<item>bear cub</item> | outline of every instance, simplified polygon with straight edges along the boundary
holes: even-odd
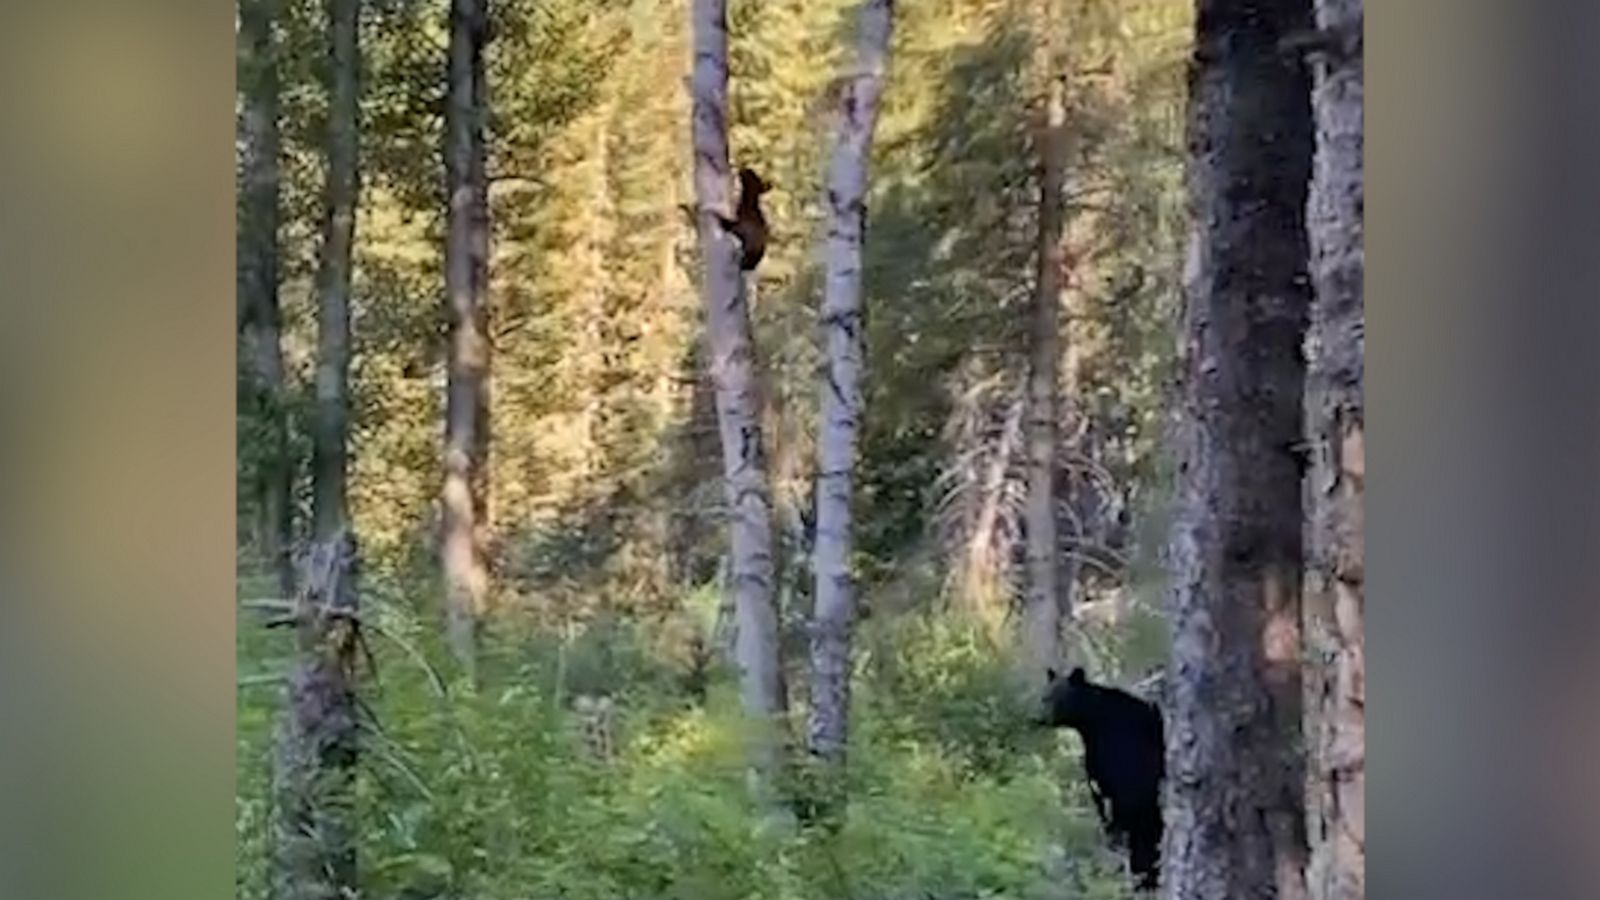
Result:
[[[753,271],[765,255],[768,238],[768,224],[760,205],[760,197],[771,190],[771,186],[750,168],[742,168],[739,173],[739,197],[734,219],[718,216],[723,227],[734,235],[741,245],[740,270],[746,272]]]

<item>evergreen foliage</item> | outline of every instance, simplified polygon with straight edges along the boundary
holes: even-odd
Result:
[[[1035,50],[1046,28],[1063,44],[1069,80],[1068,244],[1077,262],[1064,323],[1063,518],[1078,523],[1079,588],[1092,611],[1069,636],[1097,674],[1135,674],[1164,655],[1152,570],[1170,474],[1159,455],[1176,334],[1182,235],[1183,70],[1191,13],[1183,0],[925,0],[900,5],[874,156],[866,242],[867,382],[855,515],[864,622],[857,643],[848,817],[837,834],[762,829],[746,805],[731,676],[719,666],[722,488],[689,221],[688,27],[684,4],[665,0],[497,0],[488,57],[490,95],[492,415],[490,494],[494,604],[476,693],[456,682],[441,644],[434,537],[442,434],[442,112],[447,0],[370,2],[363,21],[363,190],[357,227],[350,497],[376,657],[360,788],[362,880],[370,897],[902,898],[1123,896],[1120,863],[1101,849],[1069,737],[1031,731],[1026,723],[1042,674],[1017,672],[1004,622],[1014,595],[1020,534],[1021,447],[1005,435],[1021,391],[1038,192],[1030,124],[1042,77]],[[775,185],[763,199],[772,234],[753,303],[781,552],[779,568],[788,665],[802,665],[816,410],[816,319],[828,87],[847,49],[854,4],[841,0],[731,0],[731,156]],[[284,0],[281,274],[288,412],[300,523],[309,520],[309,430],[315,348],[314,277],[325,99],[319,2]],[[239,897],[264,897],[271,714],[282,701],[271,679],[294,649],[240,615]],[[591,753],[578,697],[614,702],[611,755]],[[265,453],[255,409],[240,404],[240,484]],[[265,579],[241,508],[241,597],[270,595]]]

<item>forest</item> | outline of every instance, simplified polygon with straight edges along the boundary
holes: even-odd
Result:
[[[1350,900],[1364,896],[1362,0],[237,0],[237,897],[254,900],[630,898],[836,900],[1167,897]],[[1109,689],[1158,723],[1141,747],[1110,711]]]

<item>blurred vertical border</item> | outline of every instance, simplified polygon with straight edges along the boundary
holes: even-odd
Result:
[[[232,895],[233,611],[233,342],[228,331],[233,289],[233,15],[230,3],[6,3],[0,11],[0,476],[0,830],[0,898],[215,898]]]

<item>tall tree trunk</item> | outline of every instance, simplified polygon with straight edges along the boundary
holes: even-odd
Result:
[[[811,707],[808,734],[810,752],[829,764],[842,765],[846,748],[855,590],[850,570],[852,550],[851,493],[858,433],[864,412],[862,403],[863,333],[862,268],[869,163],[880,98],[887,69],[894,3],[890,0],[865,0],[860,11],[857,58],[852,71],[836,82],[837,132],[827,191],[828,214],[824,290],[820,321],[824,333],[826,360],[821,387],[814,554],[815,580],[811,649]]]
[[[313,537],[324,541],[345,530],[348,524],[347,469],[350,419],[349,374],[351,353],[350,310],[352,256],[359,185],[358,159],[360,50],[358,40],[360,0],[326,0],[330,45],[328,86],[330,102],[327,131],[327,171],[324,202],[323,240],[317,277],[318,301],[318,356],[316,380],[316,418],[313,436]]]
[[[751,750],[760,792],[767,790],[781,762],[779,718],[785,707],[774,591],[772,510],[759,417],[761,404],[754,371],[754,347],[737,241],[720,223],[717,216],[732,217],[727,129],[728,91],[726,0],[694,0],[691,7],[694,56],[692,79],[692,133],[698,224],[703,261],[708,345],[720,435],[730,531],[731,570],[727,581],[735,614],[735,663],[739,673],[742,706],[754,725]]]
[[[274,900],[342,900],[358,891],[354,793],[358,746],[356,672],[359,642],[355,543],[347,530],[314,542],[307,551],[293,613],[285,622],[296,627],[301,659],[289,678],[287,706],[278,724],[274,748],[271,894]]]
[[[1311,152],[1310,84],[1303,65],[1281,51],[1281,40],[1308,27],[1310,0],[1200,0],[1191,81],[1190,185],[1196,242],[1186,283],[1185,368],[1178,498],[1171,543],[1173,578],[1164,891],[1173,900],[1246,900],[1303,897],[1304,833],[1300,724],[1301,442],[1304,366],[1301,355],[1309,304],[1304,218]]]
[[[289,457],[278,277],[278,232],[280,221],[279,49],[274,30],[281,0],[246,0],[240,4],[240,83],[243,95],[241,130],[242,156],[240,220],[237,235],[237,299],[241,349],[245,357],[253,412],[265,425],[265,448],[253,483],[260,543],[285,597],[292,596],[294,585],[293,563],[289,553],[293,539],[292,504],[292,467]]]
[[[1307,495],[1307,559],[1304,615],[1307,656],[1308,835],[1311,853],[1307,884],[1312,900],[1357,900],[1364,896],[1364,293],[1364,123],[1364,81],[1361,39],[1363,0],[1316,0],[1316,24],[1323,32],[1323,50],[1313,56],[1315,85],[1312,100],[1318,137],[1307,214],[1314,296],[1307,346],[1306,437],[1312,456]]]
[[[493,577],[492,541],[494,536],[493,495],[490,473],[492,402],[492,337],[494,325],[489,294],[492,229],[488,168],[488,128],[490,105],[485,58],[486,47],[493,34],[489,14],[490,0],[479,0],[479,32],[478,51],[473,61],[474,101],[478,111],[476,151],[472,157],[471,180],[477,214],[472,223],[470,244],[475,264],[476,294],[479,299],[477,329],[482,338],[482,370],[477,387],[474,474],[472,481],[474,504],[474,544],[486,584],[484,595]]]
[[[346,483],[349,427],[350,303],[353,245],[358,191],[359,65],[360,0],[326,0],[329,43],[329,108],[323,241],[318,272],[318,351],[313,459],[314,496],[313,539],[306,558],[293,618],[300,640],[300,662],[289,684],[289,704],[278,734],[275,787],[277,821],[274,844],[273,895],[280,900],[334,900],[357,892],[354,822],[351,818],[356,758],[355,663],[357,644],[356,545],[349,527]]]
[[[470,678],[476,676],[477,628],[485,609],[489,578],[484,549],[488,431],[489,342],[487,329],[488,217],[484,127],[486,97],[483,52],[487,26],[487,0],[453,0],[449,16],[448,92],[444,151],[448,201],[445,261],[448,345],[441,558],[446,589],[447,637],[452,651]]]
[[[1060,633],[1063,609],[1059,582],[1061,550],[1058,534],[1055,476],[1058,462],[1058,367],[1060,356],[1060,312],[1063,282],[1063,213],[1061,201],[1064,177],[1065,75],[1050,71],[1038,135],[1041,176],[1036,282],[1030,332],[1030,373],[1028,386],[1026,546],[1027,580],[1023,622],[1024,636],[1035,677],[1060,664]]]

